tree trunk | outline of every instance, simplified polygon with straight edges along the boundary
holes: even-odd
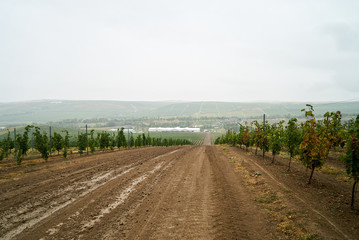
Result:
[[[290,171],[291,161],[292,156],[290,155],[289,163],[288,167],[288,171]]]
[[[308,184],[311,184],[312,177],[314,172],[315,166],[312,166],[312,169],[311,174],[309,179]]]
[[[257,152],[258,146],[256,146],[255,155],[257,155]]]
[[[351,208],[354,209],[355,194],[355,188],[358,181],[356,181],[358,180],[354,181],[352,191],[352,195]]]
[[[265,156],[265,150],[263,148],[263,160]]]
[[[275,160],[275,154],[273,154],[272,163],[273,164]]]

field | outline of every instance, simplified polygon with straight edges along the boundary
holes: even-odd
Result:
[[[0,217],[1,221],[0,236],[4,239],[356,239],[359,234],[359,212],[349,208],[351,182],[343,176],[343,165],[334,158],[330,158],[326,169],[316,172],[312,185],[306,184],[308,174],[301,165],[294,161],[291,172],[286,171],[288,159],[284,156],[279,157],[274,165],[269,158],[263,159],[237,147],[219,146],[211,146],[211,137],[207,134],[202,146],[164,147],[152,147],[101,153],[83,157],[75,155],[67,159],[52,157],[46,162],[40,159],[25,160],[22,166],[6,163],[0,163]]]

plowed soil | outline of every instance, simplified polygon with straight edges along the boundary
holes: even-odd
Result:
[[[309,238],[340,239],[359,239],[358,214],[354,211],[347,211],[338,215],[334,214],[324,206],[327,199],[320,202],[315,186],[321,180],[317,177],[314,186],[296,186],[300,180],[290,177],[283,177],[280,162],[265,169],[267,162],[249,153],[237,148],[210,146],[207,138],[204,146],[162,147],[144,148],[112,152],[71,159],[52,158],[47,162],[25,162],[23,167],[8,166],[0,169],[0,219],[0,239],[297,239]],[[294,163],[293,174],[297,171]],[[256,177],[251,175],[260,172]],[[312,202],[312,194],[316,202]]]

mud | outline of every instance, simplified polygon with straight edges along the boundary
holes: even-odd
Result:
[[[283,183],[279,172],[270,167],[265,170],[256,157],[237,149],[210,146],[210,139],[208,134],[203,146],[165,147],[154,147],[112,152],[68,160],[54,159],[47,162],[40,162],[33,166],[34,171],[24,173],[24,167],[0,168],[1,183],[0,210],[0,239],[7,239],[291,239],[288,235],[278,230],[278,224],[272,220],[272,215],[256,202],[255,191],[246,185],[246,176],[235,171],[237,165],[230,160],[234,156],[243,161],[248,172],[261,171],[266,184],[274,189],[283,188],[282,184],[295,193],[295,183]],[[321,233],[331,228],[335,238],[351,239],[355,234],[354,229],[348,234],[346,228],[324,210],[320,209],[314,204],[304,204],[310,199],[300,190],[297,195],[304,199],[300,207],[318,216],[313,221],[326,216],[338,229],[327,223],[316,232]],[[320,211],[321,216],[312,211]],[[301,202],[298,198],[293,201]]]

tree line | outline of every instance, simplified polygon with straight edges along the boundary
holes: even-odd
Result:
[[[345,150],[345,155],[340,159],[346,163],[346,172],[353,180],[351,208],[354,208],[355,188],[359,180],[359,115],[354,119],[342,122],[342,115],[340,111],[334,112],[328,112],[324,114],[324,118],[319,120],[315,117],[313,105],[307,104],[305,109],[302,109],[306,118],[305,122],[299,123],[296,118],[291,118],[284,127],[284,121],[271,124],[264,120],[262,124],[257,121],[253,121],[249,123],[240,124],[238,132],[228,130],[225,135],[219,137],[215,140],[215,144],[229,144],[233,146],[239,145],[242,148],[246,149],[255,147],[255,155],[258,155],[258,147],[262,152],[263,159],[266,152],[271,152],[272,163],[275,163],[275,158],[282,150],[287,152],[289,156],[288,167],[288,171],[290,171],[291,161],[294,157],[299,156],[299,160],[306,168],[312,170],[308,182],[310,184],[313,176],[314,170],[322,167],[325,163],[331,149],[342,148]]]
[[[97,150],[113,150],[116,148],[129,148],[147,146],[168,146],[191,145],[194,143],[186,139],[160,138],[151,137],[149,134],[139,134],[135,137],[131,132],[127,138],[123,128],[117,130],[117,132],[96,132],[92,129],[90,132],[80,133],[74,136],[70,136],[68,131],[64,129],[61,133],[56,132],[49,134],[36,126],[29,125],[25,127],[23,134],[19,133],[12,135],[9,130],[7,136],[0,141],[0,161],[7,157],[13,152],[18,165],[21,165],[23,159],[28,153],[31,147],[38,151],[44,160],[48,160],[49,156],[55,151],[59,156],[61,151],[64,158],[67,158],[69,153],[73,153],[71,149],[77,149],[78,153],[81,155],[88,152],[93,153]]]

